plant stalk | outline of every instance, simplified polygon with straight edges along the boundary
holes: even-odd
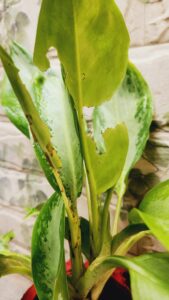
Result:
[[[73,280],[76,281],[83,273],[83,263],[81,247],[81,239],[80,222],[79,215],[78,217],[76,202],[72,204],[69,199],[68,199],[61,179],[59,174],[57,170],[54,169],[53,172],[55,176],[57,182],[62,195],[62,198],[64,202],[68,218],[70,231],[71,240],[70,242],[71,252],[72,268]]]
[[[124,181],[121,181],[120,186],[119,184],[119,189],[117,191],[117,202],[115,214],[113,225],[112,232],[112,236],[116,235],[118,231],[118,225],[120,217],[121,208],[122,206],[123,196],[125,192],[126,187]]]
[[[89,190],[90,192],[90,203],[88,203],[89,209],[91,212],[91,220],[88,220],[91,222],[90,227],[91,240],[92,252],[94,258],[97,256],[100,248],[99,235],[99,226],[100,222],[99,217],[99,209],[98,205],[96,189],[93,175],[91,165],[90,158],[89,156],[87,142],[85,128],[85,122],[83,114],[82,107],[79,108],[80,112],[79,114],[78,112],[79,125],[81,140],[82,147],[85,163],[85,165],[89,188],[87,192],[89,195]]]
[[[110,188],[108,191],[103,210],[102,217],[102,226],[101,233],[102,231],[101,238],[102,240],[101,251],[100,255],[110,255],[111,247],[111,239],[110,228],[110,224],[109,220],[110,220],[109,212],[109,208],[111,201],[114,189],[115,188]]]

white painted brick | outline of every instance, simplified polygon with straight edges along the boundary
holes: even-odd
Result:
[[[22,0],[18,1],[10,1],[10,6],[7,1],[1,1],[0,4],[0,43],[7,45],[12,39],[22,44],[26,47],[33,52],[35,36],[40,6],[39,7],[40,0]]]
[[[14,170],[10,169],[6,169],[0,168],[0,198],[3,202],[5,204],[9,205],[27,207],[36,206],[39,202],[44,201],[53,193],[53,190],[48,183],[45,177],[39,176],[30,172],[26,173],[22,172],[18,172]]]
[[[13,231],[15,235],[15,237],[12,243],[12,250],[21,251],[25,253],[28,248],[30,249],[31,244],[32,228],[34,222],[34,218],[24,219],[25,215],[24,211],[19,210],[21,211],[16,210],[11,207],[4,206],[0,204],[0,228],[1,234],[5,234],[6,232]]]
[[[130,32],[131,44],[132,47],[141,46],[160,43],[164,43],[169,42],[169,0],[153,0],[149,1],[139,0],[116,0],[116,1],[120,8],[125,18],[129,32]]]
[[[39,202],[46,199],[53,193],[53,189],[51,188],[43,174],[35,156],[33,149],[29,140],[14,127],[11,123],[7,122],[0,122],[0,129],[1,127],[0,136],[0,198],[5,204],[12,205],[28,206],[35,205]]]
[[[3,300],[21,300],[22,297],[27,290],[32,284],[31,281],[21,276],[17,275],[9,275],[2,278],[0,278],[0,299]]]
[[[168,82],[169,74],[169,43],[167,44],[135,48],[130,49],[130,58],[137,66],[149,84],[152,91],[154,103],[154,107],[155,113],[154,119],[162,125],[163,125],[169,122],[169,86]]]
[[[0,136],[0,141],[1,145],[0,150],[0,167],[3,167],[12,168],[19,171],[26,170],[31,170],[35,172],[35,171],[42,174],[42,172],[36,159],[35,156],[32,146],[29,140],[16,128],[15,128],[13,124],[9,122],[0,122],[0,129],[1,127]]]

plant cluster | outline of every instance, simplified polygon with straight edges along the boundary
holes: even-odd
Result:
[[[98,299],[105,284],[116,267],[120,266],[129,270],[133,300],[150,300],[169,299],[169,285],[168,279],[169,253],[152,253],[130,258],[126,256],[130,248],[145,235],[153,234],[169,251],[169,181],[161,183],[151,190],[142,201],[138,208],[132,209],[129,215],[129,225],[122,231],[118,232],[120,212],[127,185],[129,172],[142,154],[149,135],[149,129],[152,119],[152,98],[148,85],[138,70],[128,59],[129,36],[121,13],[113,0],[43,0],[40,13],[33,59],[25,49],[13,42],[10,55],[0,46],[0,56],[6,75],[1,86],[1,102],[9,118],[14,124],[31,142],[44,173],[55,193],[41,206],[33,229],[31,258],[7,250],[6,236],[1,238],[0,259],[0,276],[18,272],[33,279],[39,300]],[[77,206],[83,185],[85,185],[87,198],[89,221],[79,216]],[[64,238],[69,242],[72,271],[71,276],[66,274],[65,265]],[[60,63],[55,69],[51,68],[46,54],[52,46],[56,49]],[[115,216],[111,225],[109,210],[113,194],[117,197]],[[84,107],[92,107],[92,125],[89,131],[87,120],[85,120]],[[89,261],[89,267],[85,268],[85,260]]]

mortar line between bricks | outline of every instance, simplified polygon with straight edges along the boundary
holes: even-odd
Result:
[[[44,177],[43,173],[40,171],[39,171],[36,169],[23,168],[23,169],[15,167],[17,165],[11,164],[9,163],[10,166],[5,165],[7,166],[5,166],[1,165],[1,163],[5,163],[6,162],[7,164],[7,161],[0,160],[0,164],[0,169],[4,169],[6,170],[13,171],[24,174],[24,173],[27,174],[33,175],[37,176]]]

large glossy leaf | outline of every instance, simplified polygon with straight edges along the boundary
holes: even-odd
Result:
[[[169,254],[161,253],[159,254],[149,254],[137,257],[131,259],[118,256],[108,257],[101,257],[97,259],[91,264],[86,272],[77,285],[81,295],[87,295],[90,290],[99,279],[108,271],[116,267],[121,266],[129,270],[131,283],[132,295],[132,300],[157,300],[162,299],[169,300],[169,282],[168,278],[169,260]]]
[[[65,266],[64,251],[64,244],[65,222],[64,205],[59,192],[55,192],[42,209],[37,219],[33,230],[32,245],[32,269],[33,277],[36,288],[38,295],[39,300],[57,300],[59,299],[64,300],[68,299],[68,295],[67,286]]]
[[[28,256],[15,253],[11,252],[7,250],[2,250],[4,251],[0,251],[0,277],[12,274],[19,274],[27,277],[31,279],[32,278],[31,265],[31,261],[29,257]]]
[[[46,54],[50,47],[55,47],[57,51],[60,60],[64,68],[66,84],[78,108],[80,101],[83,106],[95,106],[110,98],[113,93],[119,85],[125,74],[127,64],[128,56],[129,36],[122,16],[118,8],[113,0],[61,0],[43,0],[40,14],[35,47],[34,60],[36,64],[44,70],[49,66]]]
[[[169,250],[169,180],[166,181],[159,184],[150,191],[147,194],[140,204],[139,209],[133,209],[130,213],[129,218],[132,223],[139,223],[141,222],[146,224],[154,235],[155,235],[162,244]]]
[[[124,80],[122,84],[111,100],[103,104],[95,109],[93,114],[94,132],[95,139],[98,146],[100,150],[104,150],[104,142],[101,133],[105,131],[106,128],[115,127],[118,123],[124,122],[128,130],[129,136],[129,148],[127,157],[123,171],[122,178],[124,179],[132,167],[140,157],[144,148],[149,135],[149,128],[151,123],[152,117],[152,99],[150,91],[148,86],[144,79],[140,73],[135,66],[129,63],[126,75]]]
[[[94,179],[96,188],[98,194],[104,192],[110,188],[115,185],[120,176],[125,163],[125,161],[128,149],[128,135],[126,127],[122,124],[116,126],[116,128],[112,129],[108,129],[103,133],[103,137],[105,145],[105,152],[99,153],[99,152],[93,139],[89,135],[87,138],[88,145],[88,149],[90,156],[90,160]]]
[[[75,122],[74,112],[70,98],[62,80],[61,71],[54,72],[51,70],[45,73],[38,70],[33,64],[31,56],[22,48],[16,44],[13,44],[12,49],[12,57],[16,66],[20,71],[19,73],[22,80],[29,92],[42,120],[48,125],[50,132],[52,143],[57,151],[62,163],[62,166],[60,171],[63,182],[67,192],[71,199],[76,199],[79,194],[80,194],[82,186],[82,177],[83,171],[81,149]],[[29,134],[28,123],[23,113],[14,93],[6,79],[3,84],[2,103],[11,121],[23,132],[28,136]],[[46,176],[53,187],[56,188],[56,183],[49,163],[46,158],[42,149],[38,142],[34,141],[34,145],[35,151]]]

